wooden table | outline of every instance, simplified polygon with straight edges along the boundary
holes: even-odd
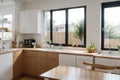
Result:
[[[106,73],[99,72],[86,70],[84,69],[73,67],[59,66],[57,67],[56,67],[40,75],[40,76],[45,78],[46,80],[46,78],[51,80],[55,80],[53,79],[58,80],[120,80],[120,75],[118,75]]]

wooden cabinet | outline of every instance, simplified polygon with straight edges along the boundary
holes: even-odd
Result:
[[[48,70],[53,68],[54,67],[58,66],[59,64],[59,54],[57,53],[51,52],[46,53],[48,54],[48,58],[47,61],[48,59],[47,65],[48,63],[47,68]]]
[[[24,73],[29,75],[38,76],[42,73],[47,71],[48,70],[57,66],[58,66],[58,53],[51,52],[37,51],[29,50],[27,50],[23,52],[24,54],[24,64],[25,68],[24,69]]]
[[[43,21],[42,18],[42,11],[38,10],[30,10],[28,11],[21,11],[20,14],[20,22],[19,27],[20,33],[34,33],[32,34],[37,33],[41,33],[41,27],[43,22],[41,21]]]
[[[77,56],[77,67],[82,68],[86,68],[84,69],[90,68],[82,63],[84,62],[93,63],[93,57],[91,56],[92,57],[88,56]]]
[[[77,56],[73,55],[61,54],[59,54],[59,65],[67,66],[71,66],[75,67],[75,62],[76,64],[75,57]]]
[[[48,54],[46,52],[36,51],[35,53],[39,54],[38,55],[38,74],[40,74],[46,71],[47,71],[48,62],[47,57],[48,59]]]
[[[0,54],[0,80],[12,80],[13,74],[13,67],[12,64],[13,66],[13,61],[12,56],[13,58],[13,53],[7,53],[3,54]]]
[[[32,51],[24,51],[24,65],[22,66],[26,66],[22,68],[24,68],[24,72],[25,74],[28,73],[31,75],[37,75],[38,61],[38,57],[37,59],[38,55]]]
[[[21,76],[23,72],[22,68],[23,60],[22,50],[17,50],[19,51],[15,51],[13,55],[13,79],[17,79],[17,78],[21,77]]]

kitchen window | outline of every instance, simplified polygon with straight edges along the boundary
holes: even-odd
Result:
[[[102,3],[102,30],[101,28],[102,34],[102,41],[101,39],[102,43],[102,47],[100,47],[104,50],[117,50],[117,46],[120,45],[120,15],[119,17],[120,13],[120,1],[116,1],[114,2]]]
[[[45,22],[47,22],[46,25],[50,24],[49,25],[51,26],[47,26],[47,31],[48,29],[50,30],[46,32],[50,32],[47,35],[49,34],[50,35],[50,39],[52,43],[52,44],[57,45],[63,44],[61,45],[66,46],[74,46],[85,47],[86,45],[86,7],[84,6],[81,7],[67,8],[62,9],[50,10],[48,15],[44,18],[46,19]],[[47,21],[49,20],[50,22],[50,23],[48,22]],[[47,11],[46,14],[48,13]],[[49,15],[49,18],[48,17]],[[50,18],[50,21],[49,19]]]
[[[0,39],[4,40],[5,39],[12,39],[12,14],[0,14]]]

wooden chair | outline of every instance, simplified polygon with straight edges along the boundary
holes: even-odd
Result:
[[[84,65],[88,65],[88,66],[91,66],[91,70],[99,71],[99,72],[105,72],[105,71],[96,70],[96,69],[101,69],[101,70],[115,70],[115,69],[118,69],[118,67],[117,66],[108,66],[108,65],[102,65],[102,64],[91,64],[91,63],[83,62]],[[119,68],[120,68],[120,67]]]

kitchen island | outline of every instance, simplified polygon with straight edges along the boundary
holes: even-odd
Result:
[[[86,70],[84,69],[74,67],[62,66],[58,66],[40,75],[42,77],[47,80],[50,80],[48,79],[53,80],[120,80],[120,75],[118,75],[106,73],[99,72]]]

